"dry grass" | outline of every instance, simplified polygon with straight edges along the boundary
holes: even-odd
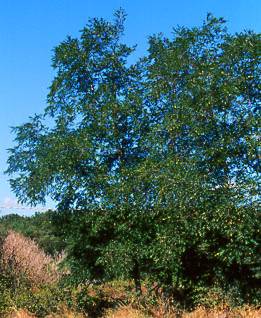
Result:
[[[86,318],[87,316],[82,314],[71,311],[65,308],[63,308],[57,313],[46,316],[46,318]],[[7,318],[37,318],[37,316],[33,315],[28,312],[24,310],[18,310],[20,311],[16,311],[6,317]]]
[[[110,310],[105,314],[104,318],[146,318],[149,316],[146,316],[140,311],[133,308],[129,306],[125,306],[121,307],[116,310]]]
[[[61,309],[58,313],[49,315],[45,318],[79,318],[90,317],[86,315],[85,315],[75,312],[74,312],[70,310],[65,307]]]
[[[36,318],[35,316],[30,314],[28,311],[24,310],[18,310],[20,311],[16,311],[8,315],[6,318]]]
[[[104,318],[261,318],[261,309],[248,308],[244,308],[232,311],[226,310],[220,311],[222,310],[207,310],[204,308],[199,308],[193,311],[194,312],[174,313],[175,312],[165,314],[159,311],[152,314],[147,314],[135,309],[131,307],[126,306],[120,308],[113,311],[111,310],[105,314]]]
[[[261,310],[252,308],[244,307],[246,308],[243,308],[231,311],[227,309],[222,311],[220,309],[219,311],[213,310],[207,310],[203,308],[199,308],[194,311],[190,313],[184,313],[181,318],[260,318],[261,316]]]
[[[176,313],[168,313],[166,314],[160,313],[160,309],[157,313],[147,314],[140,310],[134,308],[130,306],[123,306],[119,308],[114,310],[109,310],[104,314],[103,318],[261,318],[261,309],[258,309],[247,307],[231,311],[227,310],[208,310],[202,307],[197,309],[192,312]],[[59,313],[46,316],[46,318],[83,318],[88,316],[77,313],[71,311],[65,308],[63,308]],[[37,317],[24,310],[19,310],[7,316],[6,318],[37,318]]]

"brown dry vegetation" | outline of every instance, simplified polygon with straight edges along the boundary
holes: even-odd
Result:
[[[28,311],[24,310],[18,310],[20,311],[16,311],[8,315],[7,314],[7,318],[35,318],[35,316],[30,314]]]
[[[58,255],[55,259],[48,255],[41,249],[39,247],[37,243],[29,238],[26,237],[19,233],[13,231],[9,231],[8,235],[4,241],[2,249],[2,262],[3,266],[12,270],[13,275],[17,276],[24,274],[29,279],[31,283],[35,285],[42,284],[49,284],[58,281],[60,277],[60,273],[57,267],[63,258],[63,255]]]
[[[116,309],[107,311],[103,316],[103,318],[261,318],[261,309],[257,309],[249,307],[238,309],[232,311],[226,310],[208,310],[201,307],[191,312],[175,312],[168,314],[161,314],[159,309],[159,314],[151,315],[144,313],[140,310],[134,308],[130,306],[123,306]],[[83,318],[87,316],[64,309],[60,313],[49,315],[45,318]],[[32,315],[26,311],[21,310],[7,316],[7,318],[37,318],[36,316]]]
[[[261,309],[246,307],[232,310],[226,309],[223,310],[219,309],[208,309],[200,307],[191,312],[182,311],[176,310],[172,308],[165,314],[163,308],[159,306],[154,308],[145,308],[142,310],[137,310],[130,306],[123,306],[115,310],[109,310],[104,316],[104,318],[261,318]],[[150,314],[147,313],[150,312]]]

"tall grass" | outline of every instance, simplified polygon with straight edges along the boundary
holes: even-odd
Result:
[[[162,313],[161,308],[158,308],[158,313],[156,310],[154,314],[148,314],[128,306],[124,306],[115,310],[110,310],[105,314],[104,318],[261,318],[261,309],[257,309],[249,307],[245,307],[240,309],[235,309],[230,311],[228,310],[213,310],[215,309],[209,310],[201,307],[191,312],[182,312]]]

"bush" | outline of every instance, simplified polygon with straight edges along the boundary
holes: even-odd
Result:
[[[2,248],[2,265],[4,269],[12,273],[12,275],[18,279],[21,275],[26,277],[30,282],[33,285],[50,284],[56,282],[60,279],[61,275],[58,269],[58,264],[63,260],[63,255],[60,255],[55,259],[48,255],[42,250],[39,247],[36,242],[30,239],[25,237],[21,234],[17,233],[11,230],[4,241]]]

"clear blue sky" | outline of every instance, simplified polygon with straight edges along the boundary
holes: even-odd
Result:
[[[120,7],[124,8],[128,15],[126,26],[125,39],[128,44],[138,44],[137,55],[142,55],[146,49],[148,35],[159,32],[170,34],[172,27],[178,25],[185,25],[189,26],[201,24],[207,13],[210,12],[217,16],[221,16],[228,20],[228,27],[231,32],[236,32],[245,29],[251,29],[257,32],[261,32],[261,0],[0,0],[0,206],[15,206],[14,196],[11,192],[6,177],[2,174],[6,168],[7,148],[12,147],[12,136],[10,132],[10,126],[18,125],[27,120],[28,116],[42,111],[45,106],[45,99],[53,74],[50,64],[53,48],[68,35],[77,35],[79,30],[85,25],[89,17],[102,17],[110,19],[114,10]]]

